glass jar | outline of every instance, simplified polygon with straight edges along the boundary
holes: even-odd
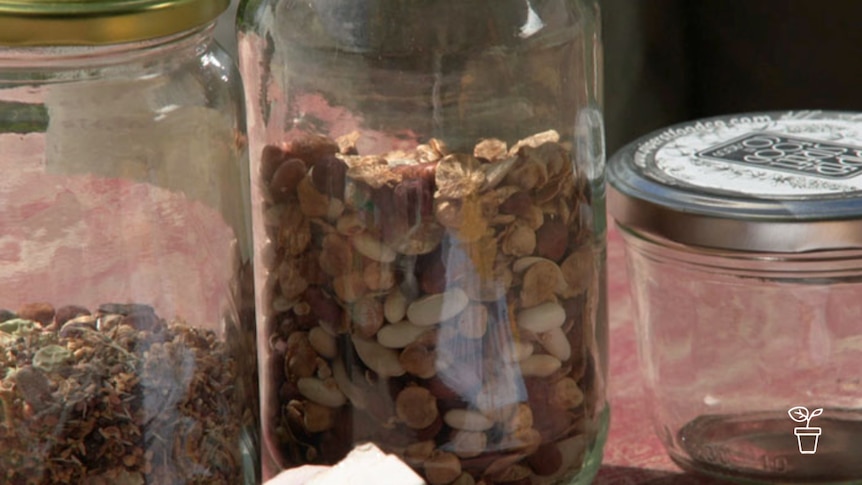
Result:
[[[0,246],[0,483],[93,483],[228,484],[255,483],[257,396],[247,157],[242,92],[234,62],[212,41],[212,23],[229,2],[205,0],[177,1],[0,1]]]
[[[862,483],[858,444],[862,439],[862,387],[858,369],[862,358],[862,282],[862,115],[853,113],[803,112],[759,113],[702,120],[653,133],[623,149],[609,162],[610,208],[624,235],[645,386],[656,432],[674,461],[687,469],[749,483]]]
[[[262,403],[264,476],[299,465],[337,463],[357,443],[369,441],[406,461],[430,483],[588,483],[598,468],[607,425],[605,394],[607,343],[605,284],[604,145],[600,105],[601,51],[596,2],[577,0],[520,1],[370,1],[318,0],[309,2],[247,1],[239,11],[239,55],[248,104]]]

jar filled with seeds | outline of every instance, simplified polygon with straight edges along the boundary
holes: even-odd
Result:
[[[228,0],[117,0],[31,1],[0,0],[0,215],[0,484],[237,484],[257,482],[257,393],[247,158],[242,92],[234,63],[213,40],[213,21],[228,6]]]
[[[336,464],[357,444],[370,442],[402,459],[431,484],[528,484],[589,483],[599,465],[609,415],[605,399],[607,335],[605,289],[604,143],[600,100],[601,50],[596,2],[583,0],[291,1],[246,1],[239,9],[239,54],[248,105],[257,314],[262,394],[262,455],[265,480],[282,470],[306,464]]]

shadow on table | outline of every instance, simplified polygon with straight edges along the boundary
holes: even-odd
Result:
[[[603,466],[594,480],[593,485],[727,485],[732,482],[729,482],[686,472],[678,472],[644,469],[632,467],[610,466]]]

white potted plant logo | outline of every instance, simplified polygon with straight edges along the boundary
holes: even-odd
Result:
[[[810,412],[805,406],[797,406],[787,410],[791,419],[800,423],[805,422],[805,427],[795,427],[794,432],[798,441],[799,450],[801,454],[815,454],[817,450],[817,446],[821,432],[821,427],[810,427],[810,422],[813,418],[822,414],[823,409],[819,408]]]

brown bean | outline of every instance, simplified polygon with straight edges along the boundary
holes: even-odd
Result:
[[[35,302],[31,303],[28,303],[19,308],[17,312],[19,318],[36,322],[46,326],[51,324],[55,315],[55,309],[51,304],[42,302]]]
[[[312,184],[320,193],[325,194],[340,200],[344,199],[347,169],[346,163],[338,157],[332,155],[318,159],[314,165],[312,173]]]
[[[296,192],[297,187],[306,174],[306,168],[304,163],[300,160],[295,158],[283,162],[274,173],[269,183],[269,190],[274,200],[278,202],[283,202],[289,200]]]

